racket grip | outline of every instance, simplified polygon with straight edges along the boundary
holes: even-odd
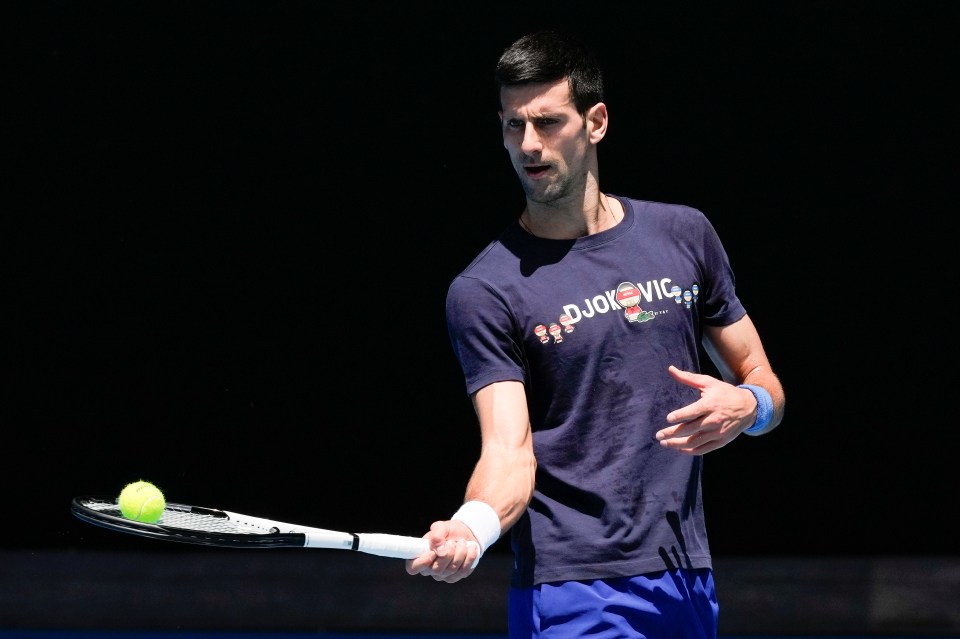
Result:
[[[415,558],[429,550],[429,542],[424,538],[378,533],[358,533],[359,542],[356,549],[361,552],[386,557],[405,559]]]

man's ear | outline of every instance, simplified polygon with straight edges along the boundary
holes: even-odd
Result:
[[[593,106],[588,110],[585,118],[588,130],[589,139],[591,143],[596,144],[605,136],[608,124],[608,114],[606,106],[602,101]]]

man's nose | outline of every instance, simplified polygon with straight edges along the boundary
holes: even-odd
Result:
[[[521,146],[521,150],[526,154],[530,154],[539,153],[542,148],[542,143],[541,138],[535,127],[532,123],[527,123],[525,127]]]

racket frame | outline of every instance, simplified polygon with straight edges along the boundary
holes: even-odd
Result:
[[[93,495],[74,497],[70,511],[80,520],[107,529],[139,536],[183,543],[232,548],[315,548],[357,551],[380,556],[411,559],[429,550],[427,539],[380,533],[350,533],[305,526],[256,517],[214,508],[167,502],[163,514],[157,523],[148,523],[128,519],[122,516],[115,498]],[[185,528],[164,523],[165,518],[175,520],[178,515],[210,518],[227,526],[234,525],[239,531],[229,532]]]

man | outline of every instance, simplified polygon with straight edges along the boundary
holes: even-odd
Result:
[[[406,563],[407,572],[453,583],[471,574],[484,550],[509,529],[515,560],[509,600],[510,637],[575,637],[716,637],[718,613],[701,495],[702,455],[727,445],[742,433],[769,433],[783,418],[785,396],[752,322],[737,297],[728,258],[710,222],[696,209],[605,194],[600,190],[597,147],[608,129],[602,74],[590,52],[566,35],[548,31],[522,37],[504,51],[497,66],[503,141],[526,196],[526,209],[449,286],[446,311],[451,342],[460,362],[482,433],[481,454],[466,489],[464,506],[449,520],[435,522],[427,534],[432,550]],[[724,380],[700,374],[698,343],[704,346]]]

